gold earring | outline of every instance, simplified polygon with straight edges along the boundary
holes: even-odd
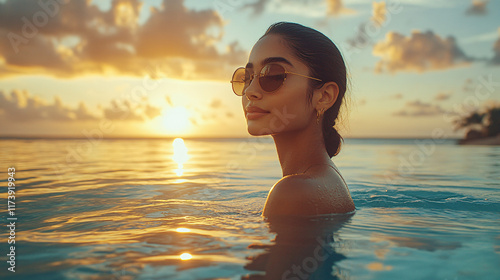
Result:
[[[316,123],[319,124],[319,122],[324,110],[324,108],[322,108],[318,111],[317,112],[317,118]]]

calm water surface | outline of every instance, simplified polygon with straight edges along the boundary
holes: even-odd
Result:
[[[3,225],[7,224],[7,167],[16,167],[16,273],[7,271],[8,229],[1,230],[1,279],[323,279],[500,279],[500,147],[457,146],[453,141],[347,139],[342,151],[334,160],[349,185],[357,210],[354,215],[341,215],[298,221],[262,221],[261,211],[270,187],[282,177],[272,138],[237,139],[133,140],[101,140],[97,141],[53,139],[0,139],[0,158],[2,193]]]

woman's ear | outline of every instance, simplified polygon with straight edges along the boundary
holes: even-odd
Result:
[[[314,97],[313,101],[316,109],[323,108],[326,110],[330,108],[336,101],[338,97],[339,93],[339,88],[336,82],[327,82],[321,87],[315,90],[314,91]]]

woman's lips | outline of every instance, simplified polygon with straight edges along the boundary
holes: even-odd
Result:
[[[259,107],[254,105],[250,105],[245,108],[246,113],[246,117],[248,120],[252,120],[257,119],[266,115],[267,114],[271,113]]]
[[[270,113],[268,112],[247,112],[246,116],[248,120],[252,120],[257,119]]]

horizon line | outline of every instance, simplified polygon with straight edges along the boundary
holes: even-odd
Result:
[[[268,135],[262,136],[226,136],[220,137],[216,136],[212,137],[208,136],[132,136],[118,135],[116,136],[102,137],[97,139],[103,140],[107,139],[112,140],[163,140],[180,138],[185,139],[251,139],[257,137],[267,137],[272,138]],[[69,135],[0,135],[0,140],[13,139],[49,139],[70,140],[74,140],[95,139],[97,138],[91,138],[79,136]],[[367,136],[361,137],[357,136],[355,137],[341,137],[344,139],[400,139],[433,139],[432,137],[412,136],[389,137],[379,136]],[[449,138],[443,138],[441,139],[454,140],[458,140],[463,139],[458,137],[451,137]]]

